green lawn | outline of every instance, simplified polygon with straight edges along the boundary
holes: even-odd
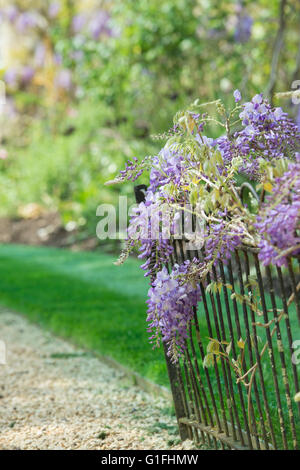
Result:
[[[123,266],[118,267],[113,264],[114,259],[111,255],[96,253],[73,253],[69,251],[57,249],[11,245],[0,245],[0,273],[1,279],[0,304],[11,308],[24,314],[31,320],[66,338],[70,338],[79,345],[111,357],[145,377],[161,385],[168,385],[168,379],[162,350],[152,350],[148,342],[145,317],[148,282],[139,268],[139,261],[130,258]],[[276,436],[281,441],[275,392],[269,355],[265,354],[262,367],[267,391],[268,402]],[[284,419],[288,424],[288,412],[278,350],[275,335],[273,341],[275,359],[279,381],[279,388],[283,403]],[[202,306],[199,311],[199,324],[204,347],[208,345],[210,335]],[[298,339],[299,329],[294,303],[290,308],[290,320],[294,338]],[[220,406],[217,390],[217,381],[214,369],[210,367],[209,372],[213,388],[216,393],[216,403]],[[280,324],[283,344],[288,352],[288,342],[284,319]],[[291,385],[291,397],[295,392],[293,384],[291,362],[287,361],[287,376]],[[246,338],[246,332],[244,327],[242,306],[238,304],[242,338]],[[258,331],[261,348],[266,340],[266,330],[262,328]],[[300,434],[299,420],[295,402],[293,402],[297,430]],[[205,373],[197,350],[202,380],[206,382]],[[267,309],[271,308],[270,295],[266,292]],[[237,397],[238,389],[233,379],[233,392]],[[208,304],[209,314],[213,323],[212,307]],[[243,388],[244,399],[247,403],[247,390]],[[290,430],[287,430],[287,439],[291,442]],[[278,306],[282,308],[280,297],[277,297]],[[220,302],[224,304],[223,292],[220,296]],[[227,318],[224,319],[225,328],[228,329]],[[240,406],[237,405],[240,418],[242,419]],[[213,337],[216,338],[216,332],[213,326]],[[256,407],[256,400],[253,396],[253,406]],[[238,339],[235,326],[234,333]]]
[[[148,334],[146,330],[146,299],[149,281],[144,278],[138,260],[130,259],[122,266],[115,266],[112,262],[116,259],[111,255],[95,253],[75,253],[60,249],[14,245],[0,245],[0,275],[1,279],[0,304],[25,314],[30,320],[66,338],[70,338],[79,345],[109,356],[145,377],[162,385],[169,384],[162,350],[153,351],[148,342]]]

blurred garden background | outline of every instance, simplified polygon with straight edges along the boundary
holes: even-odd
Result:
[[[119,248],[118,242],[96,240],[96,207],[104,203],[117,204],[119,194],[127,195],[133,203],[133,184],[104,186],[130,158],[156,154],[162,145],[155,136],[171,128],[174,114],[198,98],[204,102],[220,98],[227,104],[232,102],[232,92],[238,88],[245,100],[262,91],[275,103],[275,92],[291,90],[300,75],[300,6],[299,0],[233,0],[86,0],[82,2],[75,0],[0,0],[0,75],[5,93],[1,98],[0,129],[0,266],[1,275],[0,304],[28,315],[30,319],[81,345],[112,357],[146,377],[161,384],[168,382],[162,353],[149,349],[145,322],[147,284],[138,268],[139,262],[133,257],[127,265],[119,268],[113,265]],[[300,107],[287,99],[276,104],[289,111],[300,127]],[[29,247],[25,245],[51,245],[55,247]],[[215,137],[216,129],[211,125],[210,136]]]

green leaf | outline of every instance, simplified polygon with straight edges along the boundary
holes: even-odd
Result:
[[[211,353],[207,354],[204,358],[203,363],[203,368],[208,368],[214,365],[214,355]]]
[[[215,354],[219,354],[220,346],[218,341],[216,340],[211,340],[208,345],[207,348],[207,352],[210,353]]]

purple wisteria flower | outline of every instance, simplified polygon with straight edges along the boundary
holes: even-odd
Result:
[[[70,70],[66,69],[63,69],[59,71],[55,78],[55,83],[58,88],[61,88],[68,91],[71,89],[72,85],[72,75]]]
[[[243,43],[247,42],[250,39],[252,31],[253,20],[250,16],[246,14],[238,15],[236,28],[234,34],[234,38],[236,42]]]
[[[223,136],[219,138],[215,141],[223,156],[224,160],[227,164],[235,157],[242,157],[243,161],[240,171],[246,174],[253,179],[257,178],[259,170],[259,161],[262,159],[269,161],[287,157],[293,159],[300,142],[300,135],[296,125],[280,107],[274,108],[263,98],[262,94],[257,94],[251,101],[244,104],[243,109],[239,116],[242,121],[242,129],[234,134],[233,139]]]
[[[169,208],[161,205],[157,197],[148,189],[145,201],[139,204],[137,208],[133,209],[128,230],[128,237],[134,244],[139,241],[139,259],[146,259],[146,261],[141,267],[145,272],[145,276],[150,276],[165,263],[169,261],[169,257],[173,252],[173,248],[170,243],[169,234],[165,232],[163,228],[165,220],[170,220]]]
[[[7,70],[4,75],[4,80],[6,84],[13,87],[14,86],[17,84],[18,77],[18,73],[17,69],[13,68],[11,68]]]
[[[20,75],[20,79],[22,84],[25,85],[29,84],[32,80],[35,74],[35,70],[30,66],[24,66],[21,71]]]
[[[211,224],[207,230],[205,248],[205,262],[208,263],[212,261],[214,265],[220,260],[226,261],[226,260],[230,259],[233,252],[242,245],[243,235],[243,230],[235,227],[228,226],[227,227],[223,219],[220,223],[216,224]],[[226,218],[226,213],[220,215],[220,217]]]
[[[298,107],[298,110],[296,118],[296,123],[299,133],[300,131],[300,104]]]
[[[61,5],[60,2],[56,1],[55,1],[51,3],[48,10],[48,14],[51,19],[53,19],[57,17],[61,9]]]
[[[9,5],[4,9],[4,13],[8,20],[12,23],[14,23],[16,20],[18,16],[19,12],[18,8],[14,5]]]
[[[237,89],[236,89],[233,94],[236,103],[240,101],[241,101],[242,97],[240,91]]]
[[[165,147],[160,151],[159,155],[153,158],[153,163],[152,168],[150,174],[150,191],[155,192],[158,187],[162,187],[172,181],[175,185],[179,185],[181,180],[184,169],[183,164],[183,157],[180,155],[170,147]]]
[[[182,276],[188,272],[190,261],[185,261],[183,264],[174,266],[169,275],[167,268],[163,267],[161,271],[157,272],[156,278],[148,292],[148,311],[147,320],[149,324],[148,331],[152,333],[150,340],[154,347],[159,345],[160,332],[163,341],[168,344],[168,354],[173,362],[176,362],[183,352],[185,348],[186,339],[188,338],[188,326],[193,316],[193,308],[196,307],[200,299],[200,289],[198,285],[194,286],[191,282],[182,283]]]
[[[83,14],[78,14],[74,16],[72,20],[72,29],[75,34],[79,33],[84,27],[86,23],[86,16]]]
[[[21,13],[18,17],[16,21],[16,26],[17,30],[23,33],[24,32],[28,29],[31,28],[35,27],[37,24],[37,20],[36,16],[33,12],[27,11],[28,12]]]
[[[150,182],[145,199],[132,213],[128,229],[128,247],[138,247],[140,259],[145,260],[142,268],[151,279],[148,303],[148,319],[152,345],[159,345],[161,338],[168,346],[168,354],[175,363],[184,350],[188,336],[188,326],[200,298],[199,281],[203,282],[214,267],[218,276],[219,261],[225,262],[232,257],[233,252],[245,244],[261,248],[259,256],[264,264],[272,263],[278,266],[286,264],[287,256],[300,254],[300,179],[299,128],[280,107],[274,108],[258,93],[252,100],[241,106],[239,130],[213,140],[203,134],[205,115],[190,110],[183,116],[186,120],[176,121],[167,144],[155,157],[147,157],[141,162],[135,157],[128,162],[119,179],[133,181],[146,169],[150,171]],[[185,221],[187,205],[192,202],[193,215],[205,222],[201,236],[201,251],[192,262],[186,261],[174,266],[172,271],[168,272],[170,257],[176,255],[173,242],[178,233],[176,227],[178,216]],[[282,177],[272,180],[273,190],[260,209],[255,223],[255,216],[245,205],[241,204],[235,178],[239,171],[267,185],[266,177],[275,173],[282,174],[282,168],[289,168]],[[235,103],[240,103],[242,97],[239,90],[234,90]],[[169,233],[166,237],[166,221],[169,221]],[[184,243],[189,239],[184,228]]]
[[[94,40],[98,40],[101,34],[105,32],[107,24],[110,18],[110,15],[104,10],[100,10],[95,13],[95,14],[91,20],[88,27],[89,31],[92,36]]]
[[[143,172],[142,168],[141,170],[137,169],[139,168],[138,159],[134,156],[132,160],[128,160],[125,166],[125,169],[120,171],[120,175],[122,179],[131,180],[133,183]]]
[[[40,68],[44,66],[46,55],[46,48],[44,44],[43,43],[39,43],[36,48],[34,54],[34,63],[36,67]]]
[[[259,246],[260,250],[259,257],[265,265],[272,263],[278,266],[287,265],[287,257],[281,253],[290,248],[289,255],[294,255],[300,252],[299,247],[294,250],[291,249],[300,244],[299,224],[300,206],[300,154],[298,154],[296,163],[291,163],[282,177],[276,179],[271,195],[268,196],[259,213],[256,226],[262,238]]]
[[[61,54],[57,53],[55,53],[53,57],[55,64],[58,66],[62,65],[63,61],[63,58]]]

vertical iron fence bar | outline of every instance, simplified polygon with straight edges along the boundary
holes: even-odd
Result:
[[[185,361],[183,359],[183,366],[186,378],[186,382],[187,390],[189,401],[186,396],[185,388],[184,384],[183,387],[182,394],[183,392],[185,396],[186,410],[188,414],[188,416],[189,418],[191,414],[189,400],[192,404],[190,389],[190,385],[187,373]],[[175,261],[175,263],[178,263],[177,242],[176,244],[176,240],[173,245],[174,252],[173,253],[173,258]],[[189,431],[193,433],[193,429],[189,429],[191,430]]]
[[[199,414],[199,409],[197,401],[200,401],[202,410],[202,415],[204,416],[204,420],[207,423],[205,414],[204,409],[202,405],[201,394],[200,396],[199,390],[196,385],[197,381],[196,381],[192,365],[188,351],[186,351],[186,355],[188,356],[188,361],[189,369],[191,373],[190,382],[191,382],[194,393],[195,401],[194,407],[196,411],[197,417],[197,418],[201,423],[201,418]],[[184,251],[183,246],[182,240],[176,240],[175,244],[174,242],[175,248],[175,256],[176,262],[178,262],[181,257],[181,262],[186,261],[187,257]],[[190,341],[192,345],[193,343],[192,336],[190,336]],[[203,434],[201,431],[201,435],[203,436]],[[196,362],[196,358],[195,356],[195,360]],[[198,391],[198,396],[197,394]],[[179,257],[180,254],[180,258]]]
[[[201,400],[201,394],[203,397],[205,407],[203,407],[204,424],[208,427],[208,421],[209,419],[210,425],[213,429],[214,423],[210,408],[207,397],[205,389],[200,372],[194,343],[192,340],[192,326],[190,323],[189,332],[191,340],[190,342],[191,344],[192,356],[194,360],[194,363],[197,377],[200,388],[200,392],[197,386],[197,388],[199,396],[199,400]],[[215,438],[213,436],[213,443],[216,449],[217,449],[217,443]],[[209,443],[211,446],[211,438],[209,434],[207,435],[208,437]],[[207,411],[208,419],[207,421],[205,410]],[[196,310],[194,307],[194,315],[196,315]]]
[[[186,361],[188,365],[188,369],[190,382],[191,383],[194,396],[194,399],[192,400],[193,406],[193,414],[197,416],[196,417],[199,422],[204,422],[207,426],[207,421],[206,416],[201,398],[198,388],[196,384],[196,379],[194,371],[192,364],[191,358],[189,353],[188,346],[185,352],[186,357]]]
[[[266,272],[269,285],[269,289],[273,312],[274,317],[275,321],[275,325],[277,338],[277,343],[281,366],[282,377],[285,390],[286,399],[289,417],[293,441],[294,448],[298,449],[297,448],[297,440],[295,422],[292,408],[292,404],[288,374],[285,357],[281,334],[280,321],[278,317],[277,308],[272,277],[270,268],[268,265],[266,268]]]
[[[213,427],[213,422],[211,414],[206,395],[204,387],[201,378],[199,369],[195,350],[192,337],[192,333],[191,324],[190,326],[190,340],[191,344],[192,352],[194,359],[196,370],[201,389],[208,412],[210,420],[211,420],[211,424]],[[187,250],[184,250],[182,240],[177,241],[179,244],[181,256],[183,260],[191,259],[187,252]],[[194,316],[197,315],[196,309],[194,309]],[[216,440],[214,439],[215,448],[216,446]],[[209,443],[210,441],[210,436],[209,438]],[[199,390],[198,393],[200,394]]]
[[[222,430],[222,429],[217,407],[213,389],[211,382],[209,373],[207,369],[208,368],[204,368],[204,372],[205,374],[210,396],[211,399],[215,417],[217,422],[218,430],[219,434]],[[201,338],[199,324],[197,314],[197,310],[198,309],[194,308],[194,320],[195,324],[196,334],[197,343],[199,348],[201,359],[203,362],[205,357],[203,344]],[[196,359],[196,368],[199,379],[200,380],[201,390],[204,396],[206,406],[208,411],[210,421],[213,428],[214,426],[214,422],[208,402],[205,391],[204,385],[202,381],[198,365],[198,361]],[[191,254],[188,255],[191,262]],[[196,358],[196,353],[194,349],[194,355]],[[199,257],[197,253],[194,255]],[[214,443],[216,440],[214,437]],[[191,330],[190,333],[191,336]],[[194,348],[194,345],[192,347]]]
[[[189,402],[190,418],[194,418],[196,413],[196,400],[194,397],[194,393],[195,391],[193,387],[192,374],[191,376],[190,365],[188,359],[188,352],[186,349],[184,352],[184,359],[182,356],[182,361],[185,372],[187,389],[188,392]],[[200,422],[202,421],[199,415],[197,415],[197,418],[199,418]]]
[[[230,365],[228,361],[224,360],[226,365],[227,375],[227,382],[228,380],[230,398],[231,406],[233,409],[236,422],[241,442],[244,447],[245,444],[244,437],[242,432],[241,425],[236,404],[234,397],[234,392],[232,380],[232,375]],[[227,340],[224,323],[223,314],[220,296],[217,288],[216,293],[216,297],[219,316],[219,322],[220,322],[222,337],[221,335],[222,340],[226,342]],[[214,266],[212,270],[212,275],[215,282],[218,282],[217,272]],[[236,440],[235,434],[235,430],[233,430],[233,435]],[[252,444],[251,445],[252,448]]]
[[[296,393],[300,391],[299,384],[296,365],[293,360],[292,363],[296,371],[296,375],[297,379],[296,382],[297,384],[295,388],[296,388]],[[299,301],[300,294],[296,297],[295,298],[295,302],[297,303],[298,307],[295,308],[297,308],[297,312],[300,311],[300,299]],[[297,257],[298,261],[298,269],[300,272],[300,260],[299,256]],[[297,402],[299,414],[300,417],[300,402]],[[299,315],[298,313],[299,325],[300,327],[300,322]],[[291,347],[291,352],[293,349],[293,347]],[[288,320],[289,322],[289,317]]]
[[[187,255],[185,253],[183,248],[183,244],[182,240],[178,240],[178,244],[181,258],[182,258],[182,261],[184,261],[188,259]]]
[[[288,267],[290,276],[292,283],[293,291],[295,298],[295,302],[297,313],[299,323],[300,325],[300,301],[299,297],[300,295],[298,290],[297,289],[294,272],[292,264],[292,260],[290,257],[288,260]]]
[[[176,366],[171,362],[169,357],[167,353],[167,348],[166,343],[163,343],[165,358],[173,399],[175,411],[179,429],[179,433],[182,440],[187,440],[190,436],[188,430],[186,426],[180,422],[180,418],[186,417],[187,411],[182,398],[182,394],[179,377],[178,370]]]
[[[201,395],[199,394],[199,390],[196,385],[197,383],[191,361],[189,353],[187,348],[185,353],[187,358],[188,364],[188,369],[190,372],[190,380],[194,394],[194,409],[196,413],[196,416],[199,422],[206,421],[206,418],[203,406],[202,405]],[[176,261],[184,262],[187,258],[183,248],[183,243],[181,239],[175,241],[176,246],[175,251],[176,249]],[[199,431],[201,432],[202,440],[205,441],[203,431]],[[190,342],[192,345],[192,336],[190,336]],[[200,404],[201,414],[199,408],[198,403]],[[202,413],[203,418],[200,418]],[[194,431],[197,433],[197,430]]]
[[[282,437],[284,449],[288,449],[286,430],[284,421],[284,417],[278,381],[277,372],[274,355],[272,340],[269,327],[265,328],[267,338],[268,348],[271,365],[271,370],[273,378],[273,382],[275,387],[275,392],[278,409],[277,409]],[[255,252],[254,258],[257,276],[258,280],[259,290],[262,304],[263,314],[265,325],[267,325],[269,321],[268,316],[267,308],[265,299],[263,283],[259,262],[257,254]]]
[[[273,426],[270,416],[268,401],[264,385],[264,377],[261,363],[257,337],[256,333],[255,320],[253,309],[250,306],[250,314],[252,326],[253,341],[260,381],[260,386],[262,391],[263,401],[266,413],[268,425],[270,430],[271,438],[273,446],[277,449],[277,446]],[[243,301],[243,313],[247,336],[247,344],[248,344],[251,367],[253,367],[254,363],[252,352],[250,330],[247,307],[245,301]],[[259,406],[259,415],[263,433],[264,441],[268,450],[269,445],[264,422],[262,409],[260,403],[255,371],[254,376],[253,383],[256,399]],[[235,256],[237,264],[238,273],[241,295],[245,297],[245,291],[243,282],[241,262],[238,251],[236,251]],[[248,256],[247,252],[245,250],[246,270],[246,275],[249,291],[252,292],[249,282],[250,268]]]
[[[190,368],[190,374],[191,380],[194,396],[194,403],[195,415],[199,423],[205,422],[204,423],[207,427],[207,422],[206,417],[201,398],[199,391],[197,387],[197,383],[192,363],[188,349],[186,349],[186,354],[189,370]],[[205,443],[205,438],[204,434],[202,430],[200,430],[201,435],[202,439],[202,442]]]
[[[219,264],[220,274],[223,286],[223,291],[224,295],[227,318],[229,329],[229,335],[231,343],[231,348],[234,360],[238,359],[237,358],[236,350],[235,345],[235,340],[230,309],[228,295],[226,284],[226,280],[223,263],[220,260]],[[253,449],[251,436],[248,424],[247,414],[245,406],[243,393],[242,388],[239,381],[237,385],[239,396],[239,398],[242,410],[243,417],[245,429],[247,436],[249,448]],[[260,448],[260,443],[256,432],[255,431],[256,445],[259,450]],[[253,415],[253,413],[253,408],[251,405],[251,411]],[[252,420],[254,418],[254,423],[255,421],[254,415],[252,416]]]
[[[187,394],[189,399],[188,406],[189,413],[189,417],[190,421],[193,417],[194,415],[194,406],[193,399],[192,395],[191,388],[190,378],[188,373],[186,357],[182,360],[185,377],[185,379],[187,387]],[[192,427],[191,429],[193,433],[195,433],[198,440],[198,434],[197,430]]]
[[[179,388],[181,395],[182,401],[184,405],[185,415],[183,418],[185,418],[189,419],[190,417],[189,409],[188,404],[188,399],[187,399],[185,386],[183,380],[183,375],[179,362],[176,366],[178,377]],[[188,425],[186,426],[188,435],[190,439],[193,439],[193,432],[192,427]]]
[[[265,427],[265,423],[263,417],[263,412],[257,385],[256,379],[254,376],[253,384],[254,392],[257,403],[258,413],[261,427],[264,441],[268,447],[268,441],[267,432]],[[255,320],[255,315],[250,307],[250,316],[252,324],[252,332],[253,337],[254,349],[256,357],[259,357],[259,351],[255,325],[253,323]],[[250,266],[248,253],[245,249],[244,254],[245,260],[246,278],[248,286],[248,291],[251,295],[251,299],[253,298],[253,294],[251,285],[249,282],[250,270]],[[256,428],[256,422],[255,424],[255,430]],[[251,354],[252,357],[252,351]]]
[[[209,390],[210,396],[212,400],[212,404],[216,421],[217,421],[218,431],[220,433],[222,432],[222,428],[220,419],[217,406],[215,397],[209,373],[206,367],[204,370]],[[194,318],[195,320],[195,324],[197,340],[198,345],[202,361],[204,361],[205,356],[202,342],[200,334],[200,330],[197,316],[196,314]]]
[[[225,410],[224,402],[220,380],[218,368],[217,366],[215,356],[214,358],[214,368],[216,376],[217,383],[218,393],[220,400],[222,417],[223,417],[223,424],[225,431],[225,433],[228,437],[229,435],[227,420]],[[202,297],[203,304],[205,313],[208,330],[210,337],[213,337],[212,329],[209,316],[209,311],[208,309],[206,296],[205,289],[202,282],[201,281],[200,286]]]
[[[282,273],[281,268],[277,267],[278,279],[279,279],[281,295],[282,299],[285,321],[286,328],[288,339],[289,344],[289,348],[291,355],[292,356],[293,352],[293,341],[291,327],[289,317],[289,313],[285,291]],[[299,386],[299,382],[296,364],[292,361],[292,357],[291,357],[294,384],[296,394],[300,390]],[[300,403],[298,403],[298,408],[299,414],[300,416]],[[295,301],[297,301],[296,298]]]
[[[202,379],[201,377],[197,359],[195,347],[192,338],[192,327],[191,323],[189,327],[190,341],[192,356],[194,363],[196,372],[201,392],[197,386],[198,395],[200,396],[202,395],[204,400],[205,408],[204,408],[202,404],[203,410],[204,424],[208,426],[208,422],[207,417],[205,411],[206,409],[208,417],[211,424],[213,427],[213,422],[211,413],[206,394]]]
[[[222,371],[223,376],[224,380],[225,391],[227,400],[227,406],[229,410],[229,414],[231,423],[233,436],[236,441],[236,433],[234,420],[231,405],[230,395],[228,387],[228,383],[224,361],[224,359],[221,355],[220,359]],[[210,290],[209,296],[212,308],[213,316],[216,332],[218,342],[221,343],[221,338],[218,321],[215,302],[213,295]],[[226,411],[223,398],[223,394],[221,399],[223,400],[222,405],[224,409],[223,412],[224,425],[228,433],[228,427],[227,420]],[[215,354],[214,357],[215,370],[217,371],[218,377],[217,375],[218,385],[220,388],[222,394],[222,389],[220,380],[218,367],[216,361]],[[212,339],[214,339],[212,330],[209,319],[209,334]],[[211,278],[209,272],[207,275],[207,281],[209,285],[211,282]]]

